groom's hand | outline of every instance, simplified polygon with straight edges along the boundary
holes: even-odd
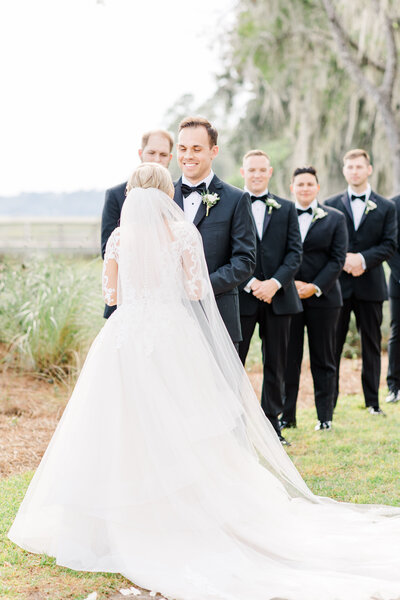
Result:
[[[259,299],[270,304],[279,287],[275,280],[271,279],[262,281],[256,280],[252,283],[251,288],[253,295]]]

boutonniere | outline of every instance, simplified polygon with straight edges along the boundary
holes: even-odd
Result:
[[[329,214],[321,208],[320,207],[316,207],[316,208],[313,212],[313,214],[312,223],[327,216]]]
[[[270,215],[273,209],[280,209],[281,207],[281,206],[275,199],[268,197],[265,201],[266,205],[268,208],[268,214]]]
[[[220,199],[220,198],[217,193],[211,193],[207,190],[201,194],[202,200],[202,201],[206,206],[206,217],[207,215],[208,217],[210,208],[214,206]]]
[[[366,206],[365,213],[366,215],[371,211],[376,209],[377,208],[377,204],[373,201],[369,199],[367,200],[366,201]]]

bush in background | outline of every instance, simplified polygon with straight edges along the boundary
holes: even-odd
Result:
[[[65,379],[77,373],[85,353],[103,323],[102,315],[101,278],[101,260],[97,259],[89,262],[53,257],[49,257],[44,260],[35,259],[21,264],[7,261],[2,265],[0,277],[0,340],[6,347],[5,362],[24,370],[39,373],[50,378]]]

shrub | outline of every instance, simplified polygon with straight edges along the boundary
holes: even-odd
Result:
[[[20,264],[5,262],[2,266],[0,284],[1,303],[0,308],[0,339],[7,347],[5,361],[25,370],[37,372],[49,377],[63,379],[79,369],[82,358],[92,340],[102,325],[102,303],[100,281],[100,259],[86,263],[51,257],[44,260],[34,259],[28,263]]]

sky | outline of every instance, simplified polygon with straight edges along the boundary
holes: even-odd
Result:
[[[165,113],[183,94],[191,92],[200,103],[212,94],[216,87],[215,76],[220,65],[220,38],[227,23],[232,21],[234,0],[203,0],[195,2],[186,0],[0,0],[0,78],[2,91],[0,108],[0,196],[17,194],[21,192],[70,191],[81,189],[104,189],[125,180],[138,161],[137,154],[142,132],[165,125]]]

